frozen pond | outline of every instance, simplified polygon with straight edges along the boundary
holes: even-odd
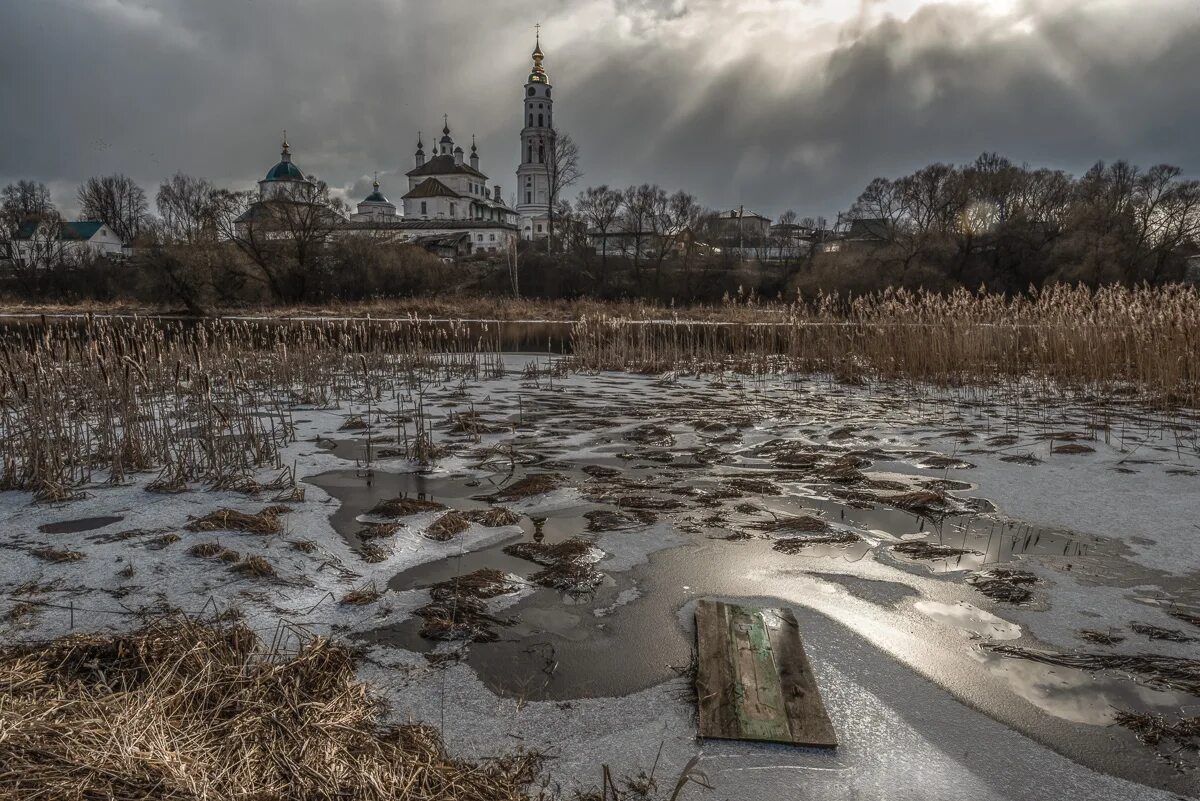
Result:
[[[269,641],[332,633],[367,648],[362,674],[386,696],[396,717],[441,725],[450,748],[472,755],[519,747],[550,749],[550,774],[567,785],[597,783],[602,763],[621,776],[658,763],[658,778],[667,786],[696,751],[713,791],[690,785],[683,798],[794,798],[800,786],[820,798],[1159,798],[1197,794],[1196,778],[1113,722],[1118,710],[1179,716],[1200,714],[1200,697],[1132,671],[1086,670],[1006,655],[1001,646],[1055,654],[1148,654],[1200,660],[1200,628],[1187,621],[1200,610],[1200,465],[1192,419],[1150,420],[1131,409],[1099,409],[1084,402],[1039,408],[994,392],[923,393],[899,387],[852,387],[815,379],[561,374],[510,356],[508,376],[476,380],[429,380],[398,394],[331,408],[293,408],[297,439],[285,454],[308,490],[292,504],[282,535],[183,533],[187,521],[221,506],[256,512],[271,501],[227,491],[158,496],[135,484],[94,489],[83,503],[33,507],[19,492],[0,495],[11,523],[2,582],[7,596],[43,604],[4,624],[10,638],[53,636],[75,628],[120,628],[133,610],[238,608]],[[793,607],[842,744],[836,753],[736,743],[697,743],[686,674],[694,641],[691,613],[698,598],[737,599]],[[500,571],[508,586],[482,603],[478,642],[428,638],[429,590],[483,570]],[[272,561],[275,580],[243,578],[187,549],[209,541]],[[565,590],[533,554],[577,542],[579,586]],[[466,515],[463,529],[443,539],[427,536],[451,510]],[[379,512],[377,504],[399,498],[430,502],[410,515]],[[429,439],[426,465],[407,460],[419,431]],[[81,555],[56,562],[34,553],[48,543]],[[515,513],[512,524],[485,525],[482,515],[499,507]],[[339,603],[351,590],[370,590],[364,604]],[[529,478],[543,477],[547,491],[523,492]]]

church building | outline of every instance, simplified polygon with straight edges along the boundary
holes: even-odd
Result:
[[[533,55],[533,67],[524,88],[521,140],[521,160],[517,172],[517,196],[516,211],[520,219],[521,236],[526,239],[537,239],[548,235],[553,173],[553,156],[557,138],[553,123],[552,87],[543,64],[544,55],[540,47],[540,30]]]
[[[553,155],[557,137],[553,124],[552,89],[543,61],[539,34],[532,56],[534,63],[523,90],[520,166],[517,170],[516,209],[504,201],[500,184],[490,185],[488,176],[481,171],[479,150],[473,136],[469,154],[453,140],[448,117],[444,117],[442,134],[427,157],[423,138],[419,133],[413,168],[404,173],[408,183],[399,205],[386,198],[376,174],[371,191],[346,219],[339,214],[331,229],[331,237],[368,236],[387,242],[404,242],[421,245],[441,255],[456,256],[505,252],[518,238],[535,239],[547,236],[554,179]],[[259,183],[259,200],[237,222],[247,230],[276,216],[271,213],[305,203],[318,194],[318,183],[295,166],[285,135],[281,159]]]

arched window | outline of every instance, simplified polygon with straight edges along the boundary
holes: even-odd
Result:
[[[538,127],[543,127],[543,114],[538,113]]]
[[[538,152],[538,159],[539,163],[544,163],[545,153],[545,149],[543,145],[539,145]]]
[[[529,116],[528,126],[533,128],[533,115],[532,112]]]
[[[526,158],[527,163],[533,163],[533,152],[532,145],[529,145],[527,149],[527,160]]]
[[[531,86],[531,87],[528,88],[528,96],[532,97],[533,96],[535,95],[535,88]]]

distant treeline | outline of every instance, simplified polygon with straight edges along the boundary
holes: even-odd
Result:
[[[132,257],[118,261],[72,256],[48,246],[40,262],[5,266],[0,294],[23,301],[124,301],[201,310],[213,307],[289,304],[457,294],[554,298],[644,299],[661,303],[710,303],[730,296],[792,299],[821,293],[868,294],[891,286],[944,292],[961,287],[1015,293],[1052,284],[1166,284],[1186,278],[1188,259],[1200,252],[1200,182],[1182,178],[1181,169],[1163,164],[1144,170],[1125,162],[1098,164],[1078,178],[1062,171],[1018,165],[991,153],[965,166],[934,164],[899,178],[876,178],[833,224],[785,212],[770,231],[738,228],[736,240],[729,237],[730,221],[701,208],[690,194],[644,185],[623,190],[589,186],[574,201],[557,203],[552,240],[523,244],[518,252],[472,257],[451,265],[416,247],[361,237],[336,237],[328,210],[343,208],[323,184],[313,184],[270,229],[257,235],[234,223],[256,202],[258,194],[223,190],[202,179],[177,174],[157,190],[152,214],[147,193],[121,174],[90,179],[77,191],[82,218],[102,221],[132,245]],[[61,221],[45,185],[23,180],[0,189],[0,259],[19,232],[36,222],[49,240]]]

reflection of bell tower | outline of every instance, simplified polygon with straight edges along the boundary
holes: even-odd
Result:
[[[544,56],[540,47],[540,25],[538,25],[537,44],[532,54],[533,67],[524,88],[523,125],[521,135],[521,159],[517,174],[516,210],[521,218],[522,235],[526,238],[537,237],[537,219],[547,217],[549,210],[551,158],[557,136],[553,126],[553,113],[552,88],[543,64]]]

